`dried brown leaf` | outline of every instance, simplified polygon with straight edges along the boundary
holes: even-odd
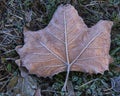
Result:
[[[78,14],[74,7],[70,5],[66,4],[68,5],[60,5],[54,14],[52,19],[46,28],[43,29],[38,31],[33,32],[31,31],[24,32],[24,41],[25,43],[22,48],[16,48],[16,49],[20,56],[20,58],[22,62],[21,66],[23,66],[28,69],[29,73],[34,74],[45,77],[49,76],[50,77],[54,75],[67,70],[67,74],[65,84],[63,89],[63,91],[66,86],[70,70],[73,71],[78,71],[90,73],[102,73],[106,70],[108,70],[108,66],[110,61],[109,51],[110,47],[110,35],[111,27],[113,24],[111,21],[101,20],[95,25],[90,28],[87,27],[83,20]]]

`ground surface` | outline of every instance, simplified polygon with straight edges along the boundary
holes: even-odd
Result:
[[[64,78],[66,73],[61,73],[55,76],[51,79],[47,78],[46,79],[37,77],[32,75],[31,76],[30,78],[34,78],[35,82],[34,82],[41,90],[41,92],[42,96],[68,96],[68,95],[73,93],[77,96],[120,96],[120,84],[119,86],[120,80],[120,28],[120,0],[0,0],[0,96],[14,96],[18,93],[20,94],[19,92],[14,90],[14,87],[21,88],[19,83],[18,85],[18,80],[20,76],[20,73],[18,68],[15,63],[15,60],[19,58],[19,57],[15,50],[14,50],[17,45],[21,45],[24,44],[23,39],[23,29],[25,26],[30,30],[38,30],[44,28],[49,22],[52,17],[52,16],[58,5],[70,3],[71,4],[76,8],[79,13],[80,16],[82,16],[85,22],[89,27],[93,25],[101,19],[114,21],[114,25],[112,29],[111,36],[112,40],[110,53],[113,58],[114,58],[114,62],[110,65],[110,70],[105,72],[104,75],[96,74],[98,75],[91,75],[79,72],[72,72],[71,71],[69,80],[70,80],[68,88],[68,92],[61,92],[61,89],[64,83],[65,78]],[[29,95],[25,95],[24,91],[21,96],[31,96]],[[31,94],[35,93],[32,89]],[[69,95],[69,96],[73,96],[74,95]]]

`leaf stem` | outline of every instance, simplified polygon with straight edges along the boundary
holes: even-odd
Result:
[[[62,87],[62,91],[66,91],[66,88],[69,76],[71,66],[70,63],[67,67],[67,73],[66,77],[63,88]]]
[[[62,91],[66,91],[66,88],[69,76],[70,70],[71,65],[70,64],[68,50],[68,41],[67,32],[67,28],[66,15],[64,10],[64,24],[65,28],[64,26],[65,30],[64,32],[65,38],[65,49],[66,53],[67,65],[67,72],[65,81],[64,85],[62,89]]]

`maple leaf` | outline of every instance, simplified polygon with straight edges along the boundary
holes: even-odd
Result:
[[[90,28],[87,27],[83,20],[78,14],[74,7],[68,4],[66,5],[60,5],[54,14],[52,19],[46,28],[43,29],[38,31],[33,32],[31,31],[24,32],[24,43],[25,43],[21,49],[21,47],[17,47],[16,49],[20,56],[21,64],[20,66],[24,66],[28,70],[30,74],[35,74],[38,76],[46,77],[48,76],[50,77],[61,72],[66,71],[67,71],[66,80],[64,85],[63,90],[65,90],[70,71],[78,71],[90,73],[102,73],[106,70],[108,70],[110,59],[109,51],[110,47],[110,35],[111,27],[113,24],[111,21],[101,20],[95,25]]]

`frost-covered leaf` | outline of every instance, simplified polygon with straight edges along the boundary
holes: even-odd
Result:
[[[102,73],[106,70],[108,70],[108,66],[110,61],[109,51],[110,47],[110,35],[111,27],[113,23],[111,21],[101,20],[95,25],[90,28],[87,27],[83,20],[78,14],[74,7],[68,4],[66,5],[60,5],[54,14],[52,19],[46,28],[43,29],[38,31],[34,31],[34,32],[30,31],[24,32],[24,43],[23,47],[17,47],[16,49],[20,56],[21,64],[20,66],[26,67],[30,74],[36,74],[37,76],[41,76],[45,77],[49,76],[50,77],[61,72],[66,71],[67,71],[66,81],[65,82],[67,82],[70,70],[73,71],[78,71],[90,73]],[[66,83],[65,84],[64,86],[66,86]]]
[[[37,88],[37,83],[31,76],[27,76],[23,78],[21,77],[13,77],[10,81],[7,87],[7,93],[5,94],[10,94],[7,96],[34,96]]]

